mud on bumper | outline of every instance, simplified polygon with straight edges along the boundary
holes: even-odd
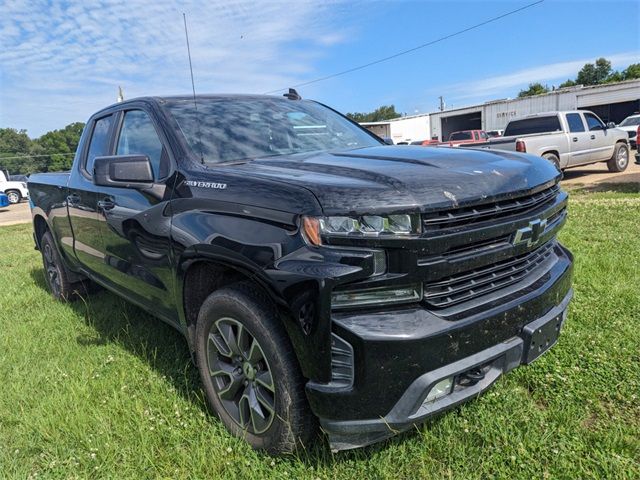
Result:
[[[348,388],[335,388],[328,384],[307,383],[307,393],[311,406],[328,438],[332,449],[341,450],[360,447],[386,439],[472,398],[485,391],[502,375],[522,364],[531,363],[556,343],[572,294],[570,286],[572,270],[570,253],[563,249],[566,254],[550,278],[515,305],[506,305],[500,310],[456,322],[455,330],[441,330],[442,325],[423,312],[398,312],[361,323],[352,318],[336,322],[339,336],[354,344],[354,384]],[[428,393],[443,379],[451,379],[449,393],[434,400],[426,401]],[[370,331],[370,325],[378,325],[378,330]],[[455,352],[451,346],[463,345]]]

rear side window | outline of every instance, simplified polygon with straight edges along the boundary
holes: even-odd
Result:
[[[112,120],[112,116],[110,115],[99,119],[95,122],[85,163],[85,169],[87,173],[92,176],[94,163],[96,157],[104,156],[110,154],[109,149],[109,133]]]
[[[590,113],[585,113],[584,115],[586,120],[589,131],[602,130],[604,130],[604,126],[602,122],[594,115]]]
[[[530,134],[544,133],[562,131],[558,116],[553,116],[528,118],[520,120],[515,120],[508,123],[503,136],[516,136]]]
[[[118,141],[116,155],[127,155],[140,154],[148,156],[151,162],[154,175],[156,179],[161,177],[161,166],[163,155],[163,146],[160,140],[153,124],[147,113],[141,110],[132,110],[126,112],[124,118]]]
[[[574,113],[570,113],[566,115],[566,116],[569,127],[570,132],[584,132],[585,130],[583,122],[580,114]]]
[[[468,131],[461,131],[459,132],[455,132],[451,134],[449,140],[459,141],[462,140],[472,140],[472,132]]]

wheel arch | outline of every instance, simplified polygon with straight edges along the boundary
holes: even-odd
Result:
[[[50,231],[49,225],[43,215],[39,214],[35,214],[33,218],[34,238],[37,248],[40,249],[41,247],[41,241],[44,234],[48,231]]]
[[[190,348],[193,350],[197,317],[202,304],[209,295],[217,290],[239,282],[245,282],[253,285],[262,292],[271,303],[274,309],[279,310],[285,303],[272,286],[269,279],[260,269],[251,267],[244,263],[230,261],[228,257],[210,252],[202,252],[195,249],[185,255],[179,265],[177,278],[176,293],[178,299],[180,320],[186,330]]]

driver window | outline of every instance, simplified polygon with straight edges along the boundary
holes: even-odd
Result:
[[[119,137],[116,154],[120,155],[144,154],[150,159],[155,179],[163,177],[162,172],[167,168],[161,168],[161,163],[166,164],[167,160],[164,152],[163,147],[151,120],[147,113],[141,110],[126,111]]]
[[[600,130],[604,130],[604,125],[595,115],[588,113],[584,113],[585,120],[586,120],[589,131]]]

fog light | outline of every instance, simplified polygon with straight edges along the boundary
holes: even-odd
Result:
[[[447,395],[451,393],[453,382],[453,377],[449,377],[440,381],[433,386],[429,392],[423,403],[427,403],[432,402]]]
[[[333,292],[332,297],[332,308],[343,308],[357,306],[363,306],[381,304],[392,304],[418,302],[422,297],[422,284],[403,287],[386,287],[366,289]]]

